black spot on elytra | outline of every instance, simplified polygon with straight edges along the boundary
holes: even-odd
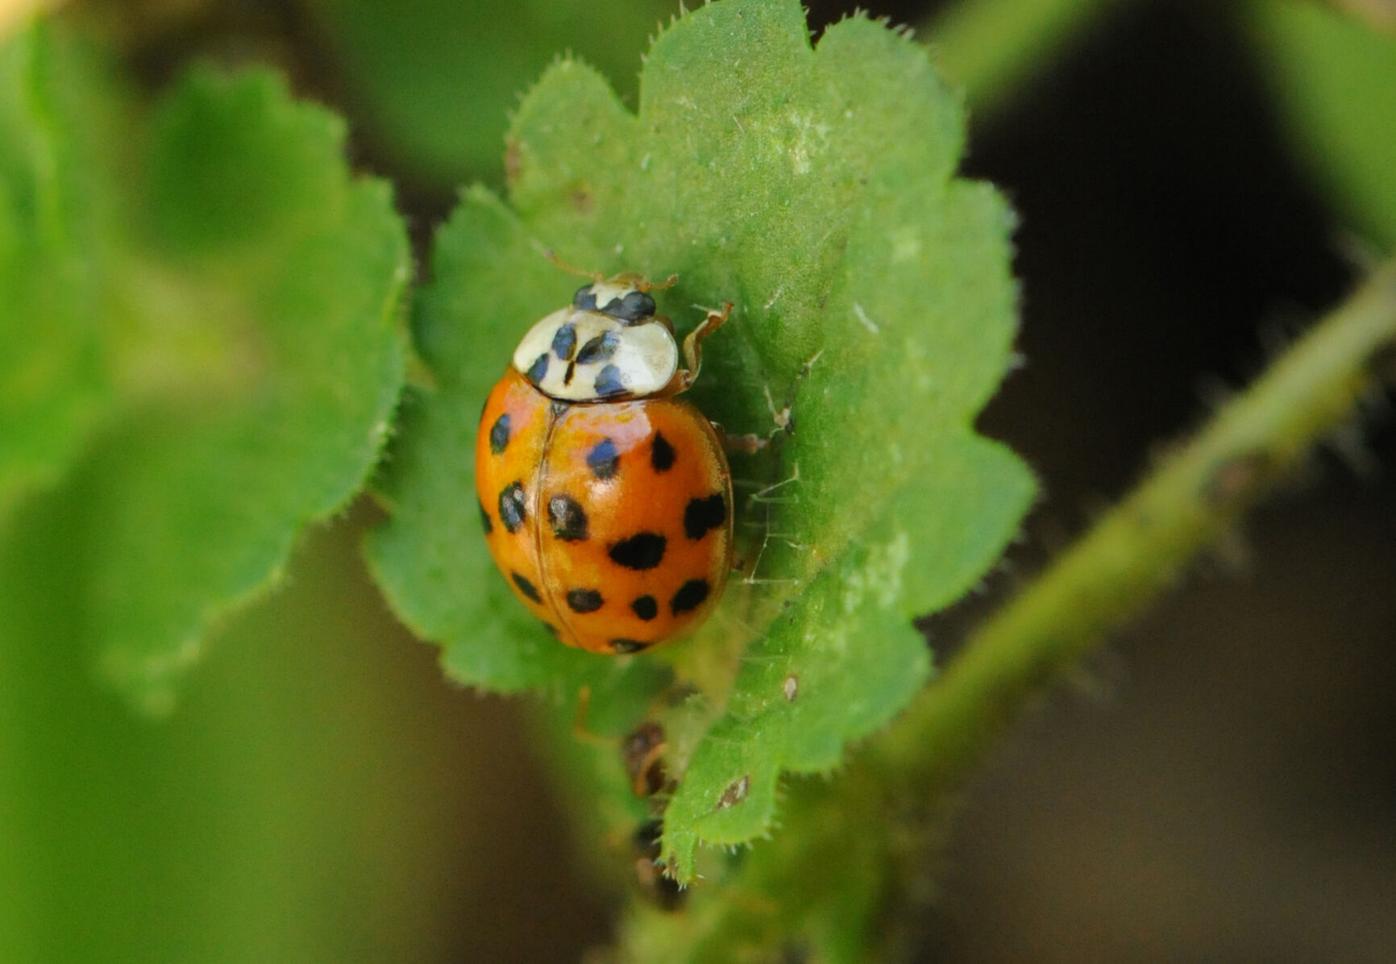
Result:
[[[568,591],[566,595],[567,604],[572,611],[582,614],[594,612],[602,607],[604,601],[600,592],[592,589],[574,589]]]
[[[493,527],[488,514],[482,503],[477,500],[482,528],[486,535],[491,534]]]
[[[590,339],[583,344],[576,357],[577,363],[583,365],[591,364],[610,359],[615,353],[619,345],[619,334],[613,330],[609,330]]]
[[[545,377],[549,366],[549,358],[547,353],[543,353],[535,360],[526,373],[526,377],[535,385],[539,384]]]
[[[571,357],[576,345],[576,331],[574,325],[569,322],[559,327],[555,333],[551,346],[553,352],[560,361],[568,361]]]
[[[671,612],[676,615],[694,610],[706,600],[710,592],[710,587],[708,581],[701,579],[694,579],[686,582],[673,596],[670,603]]]
[[[684,515],[684,527],[686,535],[693,540],[699,540],[709,531],[724,525],[727,517],[726,499],[724,493],[717,493],[707,497],[693,499],[687,504]]]
[[[642,532],[611,545],[609,552],[610,558],[619,565],[633,570],[646,570],[654,568],[662,561],[666,546],[665,536],[649,532]]]
[[[521,482],[515,481],[501,491],[498,501],[499,516],[507,531],[511,533],[517,531],[527,518],[526,499]]]
[[[640,619],[647,621],[653,620],[658,614],[657,602],[652,595],[643,595],[632,601],[631,608]]]
[[[609,438],[605,438],[591,449],[586,457],[586,461],[593,474],[599,479],[605,480],[613,477],[617,471],[619,455],[613,441]]]
[[[621,638],[617,638],[610,641],[610,645],[615,652],[621,654],[633,653],[642,650],[648,644],[644,642],[631,639]]]
[[[494,423],[489,432],[489,442],[492,453],[496,455],[501,454],[507,446],[510,439],[511,428],[509,414],[506,412],[501,414]]]
[[[652,466],[656,472],[664,472],[671,468],[674,463],[676,455],[675,450],[661,434],[657,432],[653,438],[651,452],[651,460]]]
[[[548,504],[548,513],[554,536],[565,541],[582,541],[588,538],[588,519],[581,505],[569,496],[559,494],[551,497]]]
[[[597,395],[603,398],[625,393],[627,389],[622,380],[620,369],[613,364],[607,364],[598,374],[594,383],[594,389]]]
[[[531,581],[519,573],[511,571],[511,578],[520,591],[528,598],[536,603],[541,602],[541,598],[537,588],[533,585]]]

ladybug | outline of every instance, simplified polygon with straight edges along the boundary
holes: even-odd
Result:
[[[676,397],[693,385],[701,366],[701,340],[728,320],[732,305],[711,312],[682,343],[682,357],[670,320],[657,315],[651,291],[661,287],[631,273],[581,286],[570,305],[544,317],[523,336],[510,365],[485,401],[475,445],[476,483],[483,529],[492,557],[517,598],[565,644],[596,653],[633,654],[696,628],[716,604],[731,568],[733,529],[731,476],[719,431],[694,405]]]

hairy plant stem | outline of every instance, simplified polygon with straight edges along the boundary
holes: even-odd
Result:
[[[1396,340],[1396,263],[1376,271],[1348,301],[1325,317],[1269,367],[1251,387],[1228,402],[1193,439],[1178,447],[1124,500],[1032,583],[973,633],[963,652],[871,750],[879,763],[918,786],[932,789],[967,773],[1035,695],[1152,602],[1181,576],[1188,564],[1234,525],[1238,518],[1303,461],[1326,435],[1357,415],[1362,398],[1380,388],[1378,368],[1389,363]]]
[[[618,959],[646,960],[655,948],[670,947],[674,960],[764,959],[801,940],[795,931],[817,929],[824,909],[810,899],[809,882],[830,873],[830,854],[852,853],[880,834],[884,880],[865,889],[881,895],[881,906],[866,908],[862,952],[846,946],[838,959],[891,952],[912,917],[906,911],[925,897],[929,862],[958,789],[1027,707],[1076,664],[1176,582],[1190,563],[1236,523],[1237,519],[1306,459],[1327,434],[1357,416],[1364,397],[1380,389],[1382,376],[1396,377],[1396,261],[1382,268],[1274,363],[1251,387],[1228,402],[1193,439],[1179,446],[1120,504],[973,634],[962,653],[887,732],[856,756],[836,780],[791,783],[782,828],[775,840],[756,846],[736,879],[700,895],[686,917],[632,907],[623,927]]]

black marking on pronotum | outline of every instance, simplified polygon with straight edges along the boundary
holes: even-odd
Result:
[[[703,579],[693,579],[684,583],[671,599],[670,606],[672,614],[677,615],[694,610],[706,600],[710,591],[709,583]]]
[[[653,315],[656,310],[656,305],[652,297],[645,292],[637,291],[631,291],[620,298],[614,298],[600,309],[603,313],[627,322],[635,322]]]
[[[518,588],[527,598],[536,603],[541,603],[541,597],[537,589],[532,582],[518,572],[511,571],[511,577],[513,581]]]
[[[492,453],[496,455],[501,454],[508,445],[511,430],[509,413],[501,413],[489,431],[489,442]]]
[[[507,531],[513,533],[523,524],[527,517],[526,500],[521,482],[517,481],[511,483],[500,493],[498,501],[499,516]]]
[[[493,526],[489,516],[482,503],[477,500],[482,528],[485,534],[488,535],[492,533]]]
[[[583,285],[574,293],[573,303],[575,307],[587,310],[595,310],[596,306],[596,296],[591,285]]]
[[[546,375],[548,369],[549,361],[548,354],[545,353],[538,356],[526,373],[528,380],[536,385],[542,381]]]
[[[643,649],[648,644],[644,642],[625,638],[617,638],[610,641],[610,645],[615,652],[622,654],[633,653]]]
[[[606,480],[612,478],[616,473],[618,466],[619,454],[613,441],[609,438],[604,438],[589,451],[586,457],[587,466],[598,479]]]
[[[609,330],[586,341],[577,353],[575,361],[579,364],[585,365],[607,360],[613,357],[619,345],[619,334],[613,330]]]
[[[623,382],[620,369],[615,364],[607,364],[598,374],[594,383],[594,389],[597,395],[604,398],[624,393],[628,390]]]
[[[642,532],[612,545],[609,550],[609,557],[620,566],[635,570],[647,570],[656,567],[662,561],[666,546],[666,538],[662,535],[649,532]]]
[[[600,592],[593,589],[572,589],[567,592],[566,599],[569,608],[576,613],[585,614],[594,612],[602,607],[604,601]]]
[[[564,375],[563,382],[564,386],[570,386],[575,374],[576,364],[574,361],[569,361]]]
[[[675,451],[662,434],[657,432],[653,438],[651,450],[651,464],[656,472],[664,472],[671,468],[674,463],[676,455]]]
[[[658,615],[658,606],[654,597],[647,594],[636,598],[631,604],[631,608],[635,615],[641,619],[647,621],[653,620]]]
[[[726,499],[722,492],[703,498],[697,498],[690,500],[686,507],[684,515],[684,527],[686,535],[693,540],[699,540],[710,530],[723,526],[726,521]]]
[[[552,351],[561,362],[570,360],[576,345],[576,331],[574,325],[569,322],[559,327],[555,333],[551,345]]]
[[[568,542],[583,541],[588,538],[588,519],[582,507],[577,501],[566,495],[559,494],[551,497],[548,503],[548,514],[554,537]]]

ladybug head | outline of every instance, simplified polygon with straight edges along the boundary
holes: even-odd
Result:
[[[653,317],[656,311],[655,301],[648,291],[648,285],[639,279],[623,275],[607,281],[600,281],[585,285],[578,289],[574,296],[573,305],[579,309],[597,311],[630,324],[643,322]]]

